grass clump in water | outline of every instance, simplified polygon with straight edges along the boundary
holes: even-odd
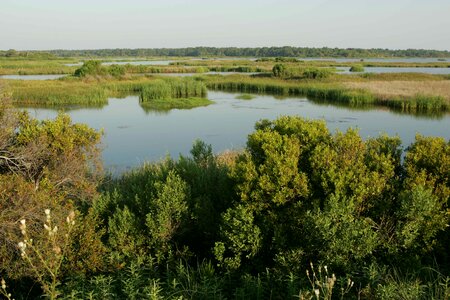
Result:
[[[239,95],[235,97],[236,99],[245,100],[251,100],[255,98],[256,96],[249,94],[242,94],[240,95]]]
[[[364,66],[360,65],[354,65],[348,70],[351,72],[363,72],[365,71]]]
[[[189,78],[182,79],[174,78],[168,79],[161,79],[153,81],[151,84],[144,86],[141,92],[141,101],[145,102],[156,99],[186,98],[193,97],[205,97],[207,93],[206,85],[202,82]]]
[[[203,82],[194,80],[189,78],[181,79],[172,79],[162,79],[156,80],[149,84],[143,87],[140,96],[141,105],[146,108],[161,110],[167,110],[175,108],[183,109],[187,109],[200,106],[205,106],[214,103],[206,98],[207,92],[206,86]]]
[[[196,97],[194,98],[180,98],[158,99],[154,99],[151,101],[141,102],[141,106],[145,109],[154,110],[160,110],[181,109],[189,109],[202,106],[206,106],[215,103],[207,98],[200,98]]]
[[[445,111],[450,109],[450,103],[443,98],[444,97],[427,95],[418,94],[410,99],[406,99],[398,97],[385,101],[386,105],[395,109],[397,109],[403,112],[424,112],[422,111],[432,112]]]

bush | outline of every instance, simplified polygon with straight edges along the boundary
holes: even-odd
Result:
[[[351,72],[364,72],[364,67],[361,65],[354,65],[348,70]]]

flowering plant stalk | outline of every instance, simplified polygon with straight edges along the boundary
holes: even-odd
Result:
[[[64,257],[64,252],[67,248],[70,242],[69,238],[72,230],[75,224],[75,213],[71,211],[66,219],[67,230],[63,237],[62,242],[59,237],[60,233],[58,230],[58,226],[53,225],[50,208],[45,210],[46,220],[43,225],[46,235],[45,245],[47,249],[38,247],[28,235],[27,229],[26,220],[22,219],[19,226],[24,239],[17,244],[22,258],[26,261],[33,271],[38,281],[41,285],[46,295],[49,299],[56,299],[60,294],[57,288],[60,283],[58,278]]]
[[[1,281],[0,294],[6,297],[6,299],[10,300],[14,300],[15,299],[11,298],[12,297],[11,293],[8,293],[7,288],[6,282],[2,277]]]

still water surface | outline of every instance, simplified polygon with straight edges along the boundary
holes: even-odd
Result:
[[[103,140],[104,147],[103,156],[105,166],[119,172],[140,164],[148,160],[159,160],[168,154],[177,158],[179,154],[188,155],[194,139],[200,139],[213,146],[215,153],[229,149],[241,149],[245,146],[247,135],[253,131],[255,122],[263,118],[274,119],[282,115],[296,115],[313,119],[325,119],[330,130],[345,130],[350,127],[359,128],[360,133],[364,138],[377,136],[381,133],[398,134],[406,146],[413,141],[416,133],[420,133],[424,135],[441,136],[448,140],[450,139],[450,114],[435,118],[417,117],[409,115],[402,115],[384,109],[358,110],[315,103],[304,98],[288,98],[281,100],[269,95],[259,96],[252,100],[240,100],[235,98],[238,94],[209,91],[208,98],[216,102],[212,105],[188,110],[175,109],[167,112],[146,111],[141,107],[137,96],[130,96],[123,99],[110,98],[108,105],[101,108],[84,108],[68,111],[74,122],[81,122],[97,129],[103,128],[105,133]],[[30,113],[39,119],[55,118],[57,110],[29,108]]]
[[[60,78],[67,76],[67,74],[62,74],[54,75],[50,74],[48,75],[0,75],[0,79],[4,79],[21,80],[52,80]]]

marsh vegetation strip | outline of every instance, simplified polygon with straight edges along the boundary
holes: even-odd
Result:
[[[157,75],[161,76],[165,76],[182,77],[188,77],[202,75],[222,75],[226,76],[231,75],[240,75],[249,76],[254,75],[259,73],[253,72],[218,72],[210,71],[212,72],[196,73],[161,73]],[[152,73],[147,73],[150,74],[154,74]],[[145,75],[147,74],[142,74]]]
[[[383,98],[390,98],[399,96],[408,97],[412,97],[419,94],[426,95],[439,96],[444,98],[450,102],[450,79],[445,81],[381,81],[355,82],[347,82],[343,84],[348,88],[366,89]]]
[[[105,132],[103,157],[106,166],[121,171],[139,164],[147,160],[159,160],[167,154],[176,157],[180,154],[188,154],[194,139],[200,139],[213,146],[214,151],[218,152],[230,149],[240,149],[244,147],[248,134],[253,131],[254,123],[261,119],[274,119],[282,115],[297,115],[313,119],[325,119],[331,131],[336,129],[345,130],[350,127],[359,128],[361,135],[374,137],[383,132],[393,135],[399,134],[406,146],[413,141],[416,133],[434,136],[441,136],[450,140],[450,115],[445,115],[438,119],[420,118],[409,115],[400,115],[384,109],[358,110],[313,102],[303,98],[286,98],[281,100],[271,96],[258,95],[251,101],[236,99],[239,94],[208,91],[208,98],[216,104],[189,110],[180,110],[176,109],[164,112],[147,110],[140,106],[138,96],[130,96],[124,99],[111,98],[108,105],[101,108],[84,108],[68,112],[75,122],[81,122],[98,129],[103,128]],[[56,117],[58,109],[48,109],[28,108],[32,115],[40,119]]]
[[[173,62],[175,61],[171,60],[160,60],[156,61],[145,60],[141,61],[106,61],[101,63],[104,65],[114,65],[112,64],[121,65],[128,65],[126,64],[135,65],[168,65]],[[80,66],[84,63],[81,62],[77,63],[63,64],[66,66]]]
[[[421,67],[420,67],[364,67],[364,73],[415,73],[438,74],[442,74],[440,75],[450,74],[450,68],[446,67],[446,68]],[[349,67],[335,67],[339,70],[344,74],[348,74],[352,73]]]
[[[443,62],[438,58],[422,58],[418,57],[410,58],[403,58],[399,57],[395,58],[317,58],[311,57],[303,58],[299,57],[298,60],[311,61],[324,61],[347,62],[362,62],[360,61],[366,62],[399,63],[426,63]],[[445,61],[449,61],[450,59],[445,59]]]

